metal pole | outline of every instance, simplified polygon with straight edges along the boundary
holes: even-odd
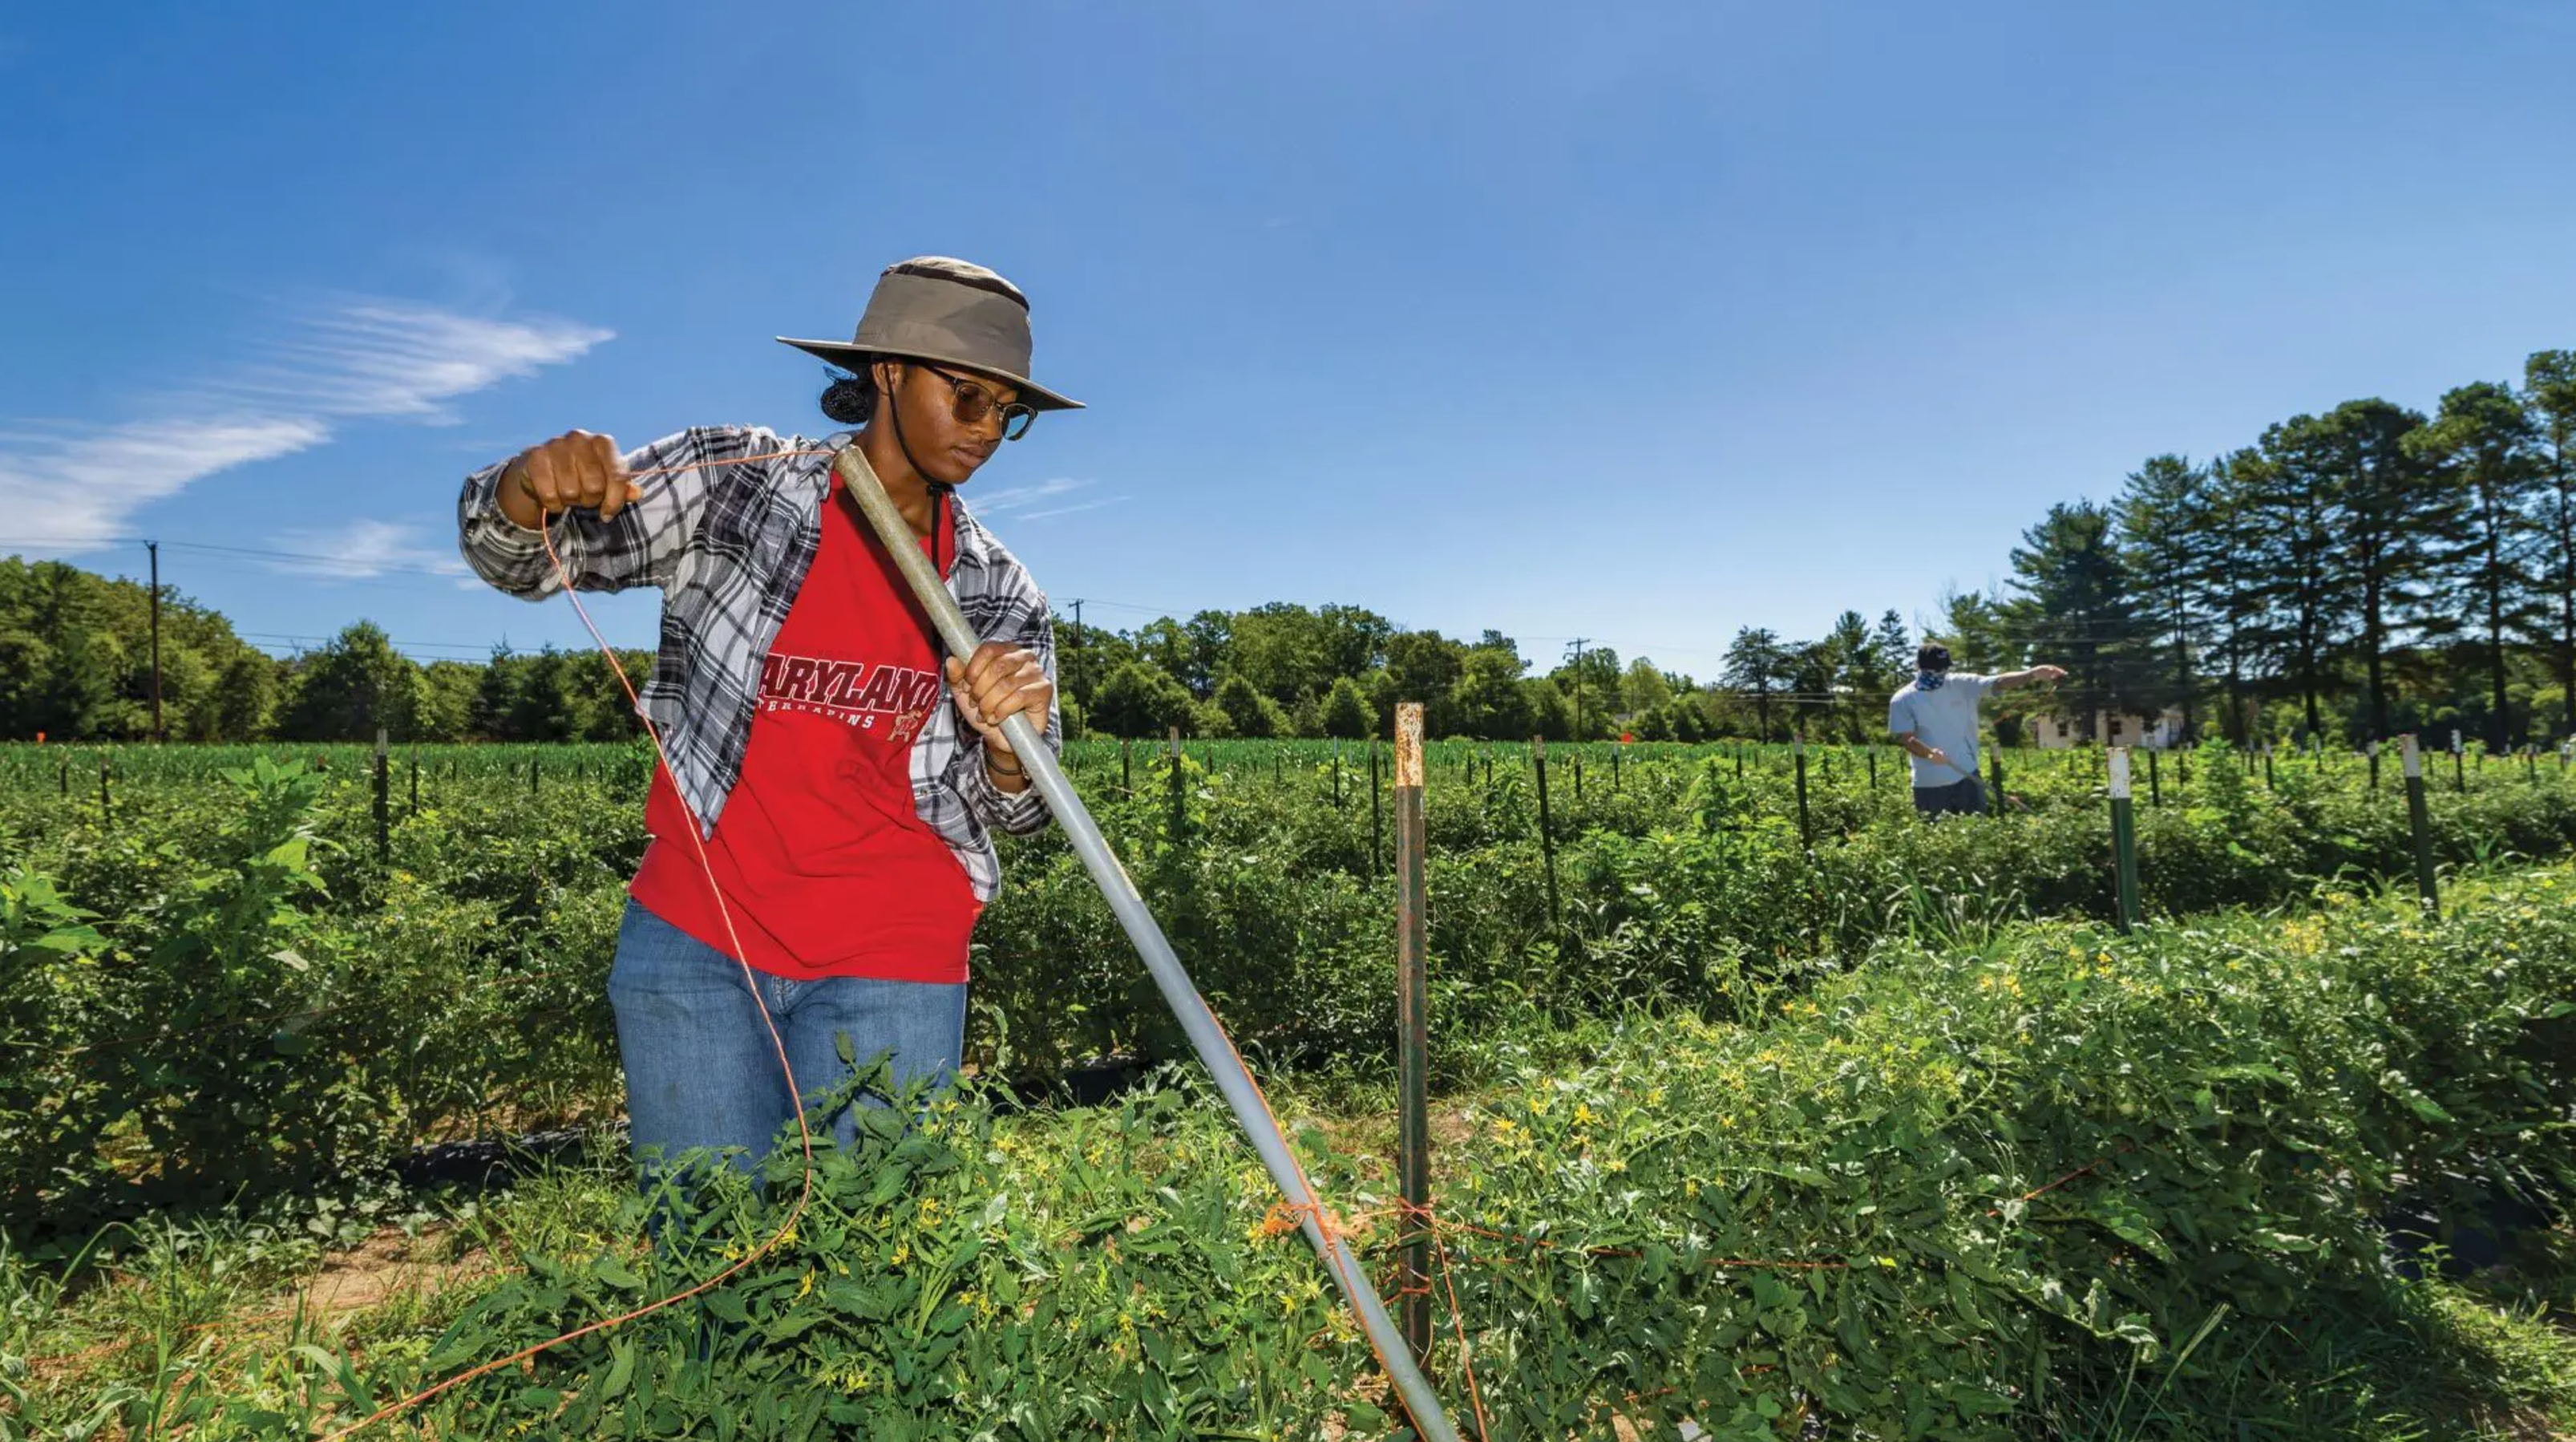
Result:
[[[1369,763],[1371,814],[1369,839],[1370,855],[1370,874],[1373,878],[1380,870],[1380,844],[1382,820],[1382,808],[1380,784],[1380,762],[1374,737],[1369,746]],[[1417,778],[1420,769],[1419,747],[1419,703],[1399,703],[1413,706],[1416,712],[1415,737]],[[1399,709],[1399,726],[1402,726],[1402,713]]]
[[[389,860],[389,760],[387,731],[380,727],[377,732],[374,762],[374,782],[373,813],[378,861],[381,866]]]
[[[2407,797],[2420,898],[2427,913],[2436,917],[2439,913],[2437,882],[2432,851],[2421,759],[2415,734],[2408,733],[2401,737],[2401,763]]]
[[[1539,831],[1550,916],[1551,936],[1559,946],[1563,945],[1560,898],[1554,857],[1547,769],[1543,737],[1533,736],[1530,745],[1535,770]]]
[[[2160,770],[2158,760],[2159,753],[2154,749],[2148,749],[2148,764],[2151,805],[2160,808],[2161,804]]]
[[[1182,837],[1186,826],[1185,785],[1183,773],[1183,749],[1178,725],[1169,728],[1169,766],[1170,836],[1176,842]],[[962,654],[973,654],[971,650]]]
[[[1457,1433],[1412,1357],[1347,1239],[1323,1229],[1321,1202],[1227,1035],[1189,978],[1164,934],[1029,717],[1016,713],[1003,722],[1003,732],[1130,938],[1233,1114],[1286,1199],[1297,1208],[1303,1232],[1329,1269],[1384,1365],[1414,1424],[1429,1442],[1459,1442]],[[910,528],[854,445],[837,453],[833,467],[867,515],[953,655],[972,655],[981,644],[944,583],[931,568]]]
[[[1399,1171],[1406,1216],[1401,1310],[1405,1339],[1417,1363],[1427,1363],[1431,1341],[1429,1217],[1431,1141],[1428,1124],[1427,971],[1427,856],[1421,734],[1421,702],[1405,702],[1398,705],[1395,734],[1396,850],[1398,916]]]
[[[2134,929],[2139,922],[2138,873],[2135,839],[2129,748],[2115,746],[2108,751],[2108,783],[2114,851],[2119,923],[2123,933]]]
[[[156,540],[146,540],[150,569],[150,622],[152,737],[157,742],[165,739],[162,705],[162,670],[160,646],[160,604]]]
[[[1793,748],[1795,779],[1795,790],[1800,834],[1803,846],[1812,847],[1813,842],[1809,803],[1806,755],[1802,731],[1794,737]]]

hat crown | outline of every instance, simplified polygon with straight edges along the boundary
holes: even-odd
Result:
[[[955,282],[1002,295],[1014,301],[1024,310],[1028,308],[1027,295],[1009,280],[991,269],[957,258],[941,256],[919,256],[889,265],[881,272],[879,284],[881,289],[886,278],[900,274]]]
[[[896,262],[881,271],[850,342],[779,339],[836,364],[855,369],[874,357],[927,361],[978,371],[1013,383],[1024,402],[1039,410],[1076,409],[1080,404],[1030,380],[1033,349],[1027,295],[992,269],[953,257],[927,255]]]
[[[939,361],[1002,376],[1028,375],[1033,347],[1026,297],[1008,281],[989,269],[951,258],[924,257],[891,265],[882,273],[854,333],[853,344],[867,353]]]

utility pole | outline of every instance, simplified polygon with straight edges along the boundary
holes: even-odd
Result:
[[[1582,693],[1583,689],[1582,662],[1589,638],[1572,638],[1569,644],[1572,655],[1570,666],[1572,673],[1572,688],[1574,692],[1574,713],[1573,740],[1582,741],[1586,735],[1583,725]]]
[[[1082,618],[1083,600],[1077,597],[1072,603],[1075,626],[1072,674],[1069,678],[1073,683],[1070,690],[1087,708],[1088,698],[1081,684],[1081,659],[1084,648],[1084,638]]]
[[[149,558],[150,576],[151,688],[152,715],[151,734],[156,743],[164,739],[162,711],[162,674],[160,652],[160,615],[157,552],[157,540],[146,539],[145,543]]]

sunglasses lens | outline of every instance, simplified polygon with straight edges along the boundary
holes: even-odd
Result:
[[[1026,434],[1034,418],[1034,411],[1022,405],[1014,405],[1003,408],[1003,434],[1005,439],[1015,440]]]

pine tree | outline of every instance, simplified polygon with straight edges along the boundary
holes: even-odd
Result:
[[[2158,664],[2170,666],[2158,691],[2183,709],[2183,739],[2187,742],[2198,734],[2199,683],[2194,668],[2207,622],[2208,575],[2226,562],[2212,520],[2213,499],[2208,472],[2178,455],[2153,456],[2129,476],[2115,505],[2121,550],[2136,592],[2140,617],[2156,629]]]
[[[2537,472],[2536,517],[2545,540],[2537,570],[2540,587],[2550,609],[2552,626],[2547,637],[2553,650],[2562,712],[2572,732],[2576,732],[2576,351],[2552,350],[2531,354],[2525,368],[2524,404],[2534,428],[2534,461]]]
[[[2436,420],[2409,438],[2418,456],[2435,468],[2445,499],[2441,515],[2439,569],[2451,587],[2448,614],[2428,620],[2428,632],[2470,630],[2481,639],[2480,653],[2489,686],[2488,745],[2497,752],[2508,748],[2518,729],[2509,709],[2507,648],[2510,637],[2537,629],[2541,619],[2532,572],[2539,538],[2530,509],[2539,475],[2531,417],[2510,387],[2479,381],[2444,394]]]

